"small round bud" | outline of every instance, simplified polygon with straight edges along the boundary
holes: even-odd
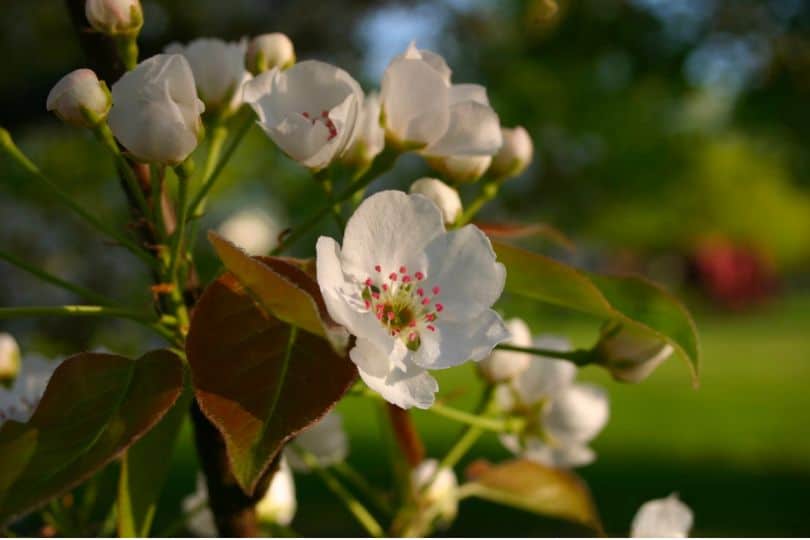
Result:
[[[0,381],[9,380],[15,378],[20,369],[20,352],[19,347],[14,337],[7,333],[0,333]]]
[[[423,195],[433,201],[439,208],[442,213],[445,224],[452,224],[457,220],[462,211],[462,204],[458,192],[451,187],[437,179],[431,178],[422,178],[415,181],[410,188],[410,193],[415,193]]]
[[[458,156],[436,157],[428,158],[428,162],[432,168],[441,173],[444,177],[453,182],[462,183],[471,183],[480,179],[490,166],[492,162],[492,156],[483,155],[481,156]]]
[[[139,0],[86,0],[85,7],[85,14],[89,23],[96,31],[110,35],[121,35],[138,33],[143,23],[142,7]]]
[[[498,152],[493,159],[489,171],[494,177],[513,177],[522,173],[531,164],[533,153],[533,143],[526,129],[521,126],[514,128],[501,128],[503,144]]]
[[[427,459],[418,465],[412,472],[412,480],[417,491],[427,487],[424,503],[434,510],[439,528],[447,528],[456,517],[458,509],[458,481],[452,469],[447,467],[439,468],[439,462],[434,459]],[[432,480],[431,485],[427,485]]]
[[[66,123],[80,127],[91,127],[105,120],[111,105],[111,99],[110,94],[105,85],[99,81],[95,73],[89,69],[82,68],[71,72],[62,78],[53,88],[48,95],[46,104],[47,110],[52,111]]]
[[[279,470],[275,472],[266,493],[256,506],[256,513],[259,520],[265,523],[276,523],[282,525],[289,525],[295,515],[297,508],[296,494],[293,475],[287,460],[282,457]]]
[[[616,380],[629,383],[638,383],[648,376],[673,353],[673,347],[669,344],[658,338],[624,326],[618,328],[614,326],[605,331],[596,347],[598,363],[607,369]]]
[[[294,64],[296,59],[293,45],[290,39],[284,33],[269,33],[254,37],[248,44],[246,59],[246,67],[252,74],[256,75],[274,68],[286,69]]]

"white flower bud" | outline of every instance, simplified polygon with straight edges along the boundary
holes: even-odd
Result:
[[[524,127],[520,126],[515,128],[501,128],[503,144],[493,159],[490,168],[490,173],[497,177],[513,177],[519,175],[530,165],[533,155],[533,144],[530,136]]]
[[[459,194],[455,189],[435,178],[421,178],[412,183],[409,192],[423,195],[432,201],[438,206],[442,213],[445,224],[452,224],[457,220],[462,211],[462,205]]]
[[[85,14],[88,21],[95,30],[109,35],[130,34],[136,33],[141,27],[143,23],[143,17],[141,5],[139,0],[86,0],[85,7]]]
[[[236,42],[228,42],[214,38],[199,38],[185,45],[173,43],[164,48],[167,54],[181,54],[187,59],[193,73],[198,95],[205,105],[207,113],[220,112],[228,113],[237,109],[241,104],[241,85],[251,77],[244,67],[246,45],[244,41]]]
[[[270,523],[277,523],[285,526],[290,524],[297,510],[297,505],[295,487],[293,475],[287,460],[282,457],[278,471],[274,475],[266,493],[256,506],[256,514],[260,521]]]
[[[13,379],[18,373],[20,366],[20,351],[17,343],[13,336],[7,333],[0,333],[0,380]]]
[[[480,179],[490,166],[492,161],[492,157],[488,155],[472,156],[463,156],[434,157],[426,158],[432,168],[439,172],[446,178],[451,181],[459,183],[471,183]]]
[[[113,104],[109,116],[109,125],[116,138],[133,156],[142,161],[176,165],[184,161],[196,147],[202,130],[201,114],[205,108],[203,102],[198,99],[193,74],[188,62],[182,55],[158,54],[142,62],[134,69],[124,74],[112,87]]]
[[[221,224],[218,230],[221,235],[241,248],[251,255],[265,255],[278,244],[278,236],[281,232],[281,228],[268,213],[258,209],[246,209],[236,213]]]
[[[678,499],[677,494],[673,494],[668,497],[649,501],[641,506],[632,521],[630,537],[639,538],[663,537],[668,538],[687,538],[693,523],[693,514],[690,508]]]
[[[380,123],[380,101],[377,93],[373,92],[365,96],[361,110],[358,118],[353,141],[340,160],[348,165],[360,168],[368,166],[383,149],[385,145],[385,135],[384,130]]]
[[[256,36],[248,44],[246,60],[246,66],[250,72],[256,75],[274,68],[285,69],[291,66],[295,63],[296,58],[293,44],[289,38],[284,33],[269,33]]]
[[[458,507],[458,481],[453,470],[445,467],[436,472],[439,464],[436,459],[428,459],[419,464],[412,472],[412,480],[417,491],[425,488],[429,482],[433,480],[425,494],[425,501],[429,507],[436,515],[439,527],[444,528],[450,525],[457,515]]]
[[[105,85],[99,81],[95,73],[91,69],[82,68],[73,71],[63,77],[52,89],[48,95],[46,105],[48,111],[53,111],[60,119],[69,124],[80,127],[91,127],[106,119],[111,105],[111,97]]]
[[[624,326],[617,328],[615,326],[604,332],[596,348],[598,355],[598,362],[609,370],[614,379],[624,382],[633,383],[638,383],[648,376],[673,353],[673,346],[656,337]]]
[[[494,350],[490,355],[479,363],[480,373],[489,381],[495,383],[507,381],[512,379],[527,369],[532,359],[531,354],[502,350]],[[532,337],[530,329],[522,319],[514,318],[504,322],[511,336],[505,343],[522,347],[532,347]]]
[[[294,443],[313,455],[317,459],[320,466],[327,467],[345,460],[349,452],[348,439],[342,425],[342,419],[339,413],[332,411],[315,424],[296,437]],[[284,455],[294,470],[302,472],[308,472],[309,468],[295,452],[288,452]]]

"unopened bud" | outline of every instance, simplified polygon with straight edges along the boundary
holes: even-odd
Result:
[[[105,120],[111,106],[111,97],[106,85],[99,81],[95,73],[89,69],[82,68],[71,72],[65,76],[53,87],[48,96],[46,104],[47,110],[54,112],[60,119],[69,124],[80,127],[91,127]]]
[[[462,205],[460,197],[457,191],[451,187],[437,179],[431,178],[421,178],[413,183],[410,188],[410,193],[417,193],[425,196],[435,203],[439,208],[442,213],[445,224],[452,224],[457,220],[462,211]]]
[[[249,42],[246,57],[246,66],[249,71],[255,75],[267,71],[276,67],[283,69],[287,68],[293,65],[296,59],[293,45],[290,39],[283,33],[270,33],[260,35],[255,37]]]
[[[432,168],[441,173],[444,177],[453,182],[462,183],[471,183],[480,179],[490,166],[493,157],[485,154],[480,156],[457,156],[435,157],[428,158],[428,162]]]
[[[0,381],[9,380],[15,378],[20,368],[20,352],[19,347],[14,337],[7,333],[0,333]]]
[[[669,344],[657,337],[625,326],[619,327],[614,326],[604,333],[596,347],[597,363],[605,367],[617,381],[632,383],[640,382],[648,376],[673,353],[673,347]]]
[[[503,143],[499,151],[493,158],[489,171],[494,177],[507,178],[516,176],[520,174],[530,165],[533,155],[533,143],[526,129],[521,126],[514,128],[501,128],[502,138]]]
[[[143,17],[142,8],[139,0],[86,0],[85,7],[85,15],[91,26],[97,31],[109,35],[129,35],[136,34],[143,25]]]

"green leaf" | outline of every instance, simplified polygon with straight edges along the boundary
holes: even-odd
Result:
[[[576,250],[574,243],[562,232],[548,224],[539,222],[526,224],[520,223],[507,223],[485,222],[476,221],[474,224],[493,240],[504,239],[504,240],[534,237],[540,237],[550,242],[571,252]]]
[[[187,344],[187,351],[196,397],[202,411],[223,435],[232,470],[239,484],[250,496],[271,462],[286,442],[327,413],[349,388],[356,377],[356,368],[346,354],[338,354],[325,339],[309,332],[298,331],[288,355],[291,327],[272,315],[232,274],[227,273],[207,288],[194,309]]]
[[[459,488],[463,496],[475,496],[492,502],[509,506],[545,516],[577,523],[585,526],[600,534],[602,527],[597,511],[587,486],[579,477],[569,471],[547,467],[528,460],[518,459],[491,466],[477,464],[475,479]]]
[[[548,303],[587,313],[609,321],[618,321],[642,332],[651,334],[671,344],[677,355],[687,362],[690,368],[694,385],[698,381],[700,354],[697,330],[693,320],[687,309],[676,299],[659,286],[643,278],[635,276],[602,276],[578,270],[550,258],[499,242],[492,242],[498,258],[507,267],[506,291]]]
[[[153,351],[136,360],[108,354],[82,353],[66,359],[55,371],[33,417],[25,424],[12,421],[6,422],[0,430],[0,523],[7,523],[13,518],[28,512],[75,486],[105,465],[130,446],[159,421],[177,399],[182,389],[183,371],[181,360],[170,351]]]
[[[193,393],[188,384],[171,409],[154,428],[128,449],[122,457],[118,488],[117,505],[118,533],[120,537],[148,537],[157,504],[171,464],[171,456],[184,420],[187,416]]]
[[[238,279],[248,293],[260,303],[263,309],[276,318],[316,335],[324,337],[340,352],[344,352],[348,343],[348,333],[330,317],[323,301],[319,288],[315,279],[298,265],[285,258],[275,257],[251,257],[235,245],[213,232],[209,232],[209,239],[226,268]]]

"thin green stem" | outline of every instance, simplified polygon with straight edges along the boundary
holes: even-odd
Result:
[[[371,537],[379,538],[384,535],[383,529],[377,521],[372,515],[340,482],[330,471],[321,467],[317,458],[311,453],[295,444],[289,445],[299,456],[302,460],[312,471],[316,473],[332,493],[337,496]]]
[[[132,194],[140,211],[144,217],[149,216],[147,203],[142,189],[131,166],[121,152],[109,127],[106,122],[101,122],[94,127],[93,131],[95,135],[104,145],[108,149],[115,160],[116,166],[120,174],[126,183],[129,190]]]
[[[440,416],[486,430],[498,432],[511,432],[519,430],[522,419],[516,418],[501,419],[481,417],[471,413],[450,407],[444,405],[440,403],[434,403],[428,411]]]
[[[79,285],[71,283],[38,268],[7,252],[0,250],[0,258],[13,265],[21,269],[46,282],[71,292],[85,300],[103,305],[111,305],[115,303],[101,294],[85,288]]]
[[[467,205],[464,211],[455,224],[456,228],[467,224],[475,217],[482,207],[495,198],[502,184],[508,178],[502,177],[500,178],[481,179],[482,188],[481,192],[476,199]]]
[[[58,185],[46,176],[14,143],[7,131],[3,130],[0,133],[0,145],[7,155],[31,175],[47,186],[51,193],[55,195],[62,203],[77,215],[100,232],[114,240],[126,248],[152,268],[157,264],[153,257],[138,245],[105,224],[70,198]]]
[[[61,306],[37,306],[15,307],[0,307],[0,319],[59,316],[110,317],[131,320],[155,331],[164,337],[171,339],[175,336],[171,331],[150,315],[122,308],[94,305],[65,305]]]
[[[177,219],[176,228],[173,234],[171,247],[170,260],[168,268],[168,276],[171,282],[176,281],[179,262],[181,258],[181,252],[184,248],[185,241],[186,219],[188,207],[187,201],[188,195],[188,185],[190,180],[185,174],[181,167],[176,167],[175,172],[177,173],[178,185],[177,210],[176,211]]]
[[[315,174],[315,179],[322,188],[329,202],[332,203],[331,212],[336,224],[341,231],[344,229],[346,224],[341,214],[342,204],[335,201],[334,187],[329,168],[322,170]]]
[[[356,193],[366,188],[372,181],[392,167],[399,154],[396,150],[387,149],[379,155],[370,168],[359,178],[334,197],[333,201],[323,207],[283,239],[281,243],[272,251],[270,255],[278,255],[287,249],[305,235],[327,215],[331,212],[335,203],[342,203],[349,199]]]
[[[346,462],[339,462],[331,467],[356,489],[366,497],[377,509],[386,514],[391,515],[392,509],[384,494],[370,484],[359,472]]]
[[[507,344],[498,344],[495,349],[509,351],[526,353],[534,355],[558,359],[567,360],[579,366],[588,365],[591,361],[591,352],[587,350],[559,351],[529,347],[524,347]]]
[[[468,425],[461,434],[441,461],[434,476],[437,476],[439,471],[444,468],[453,468],[471,448],[485,431],[479,426]],[[475,411],[480,414],[486,413],[490,409],[494,394],[494,385],[488,385],[482,395],[478,406]]]

